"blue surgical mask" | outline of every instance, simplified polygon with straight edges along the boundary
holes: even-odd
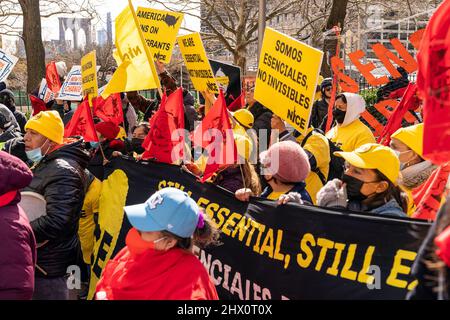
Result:
[[[50,145],[44,155],[42,153],[41,147],[39,147],[29,151],[25,151],[28,159],[34,163],[36,163],[40,161],[46,155],[50,148]],[[48,140],[47,138],[46,143]],[[45,142],[44,143],[45,145]]]
[[[91,147],[95,149],[99,147],[100,143],[98,142],[90,142]]]
[[[43,157],[40,146],[39,148],[34,149],[29,151],[25,151],[28,159],[33,162],[39,162]]]

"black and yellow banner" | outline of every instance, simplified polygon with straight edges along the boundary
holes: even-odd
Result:
[[[126,234],[131,227],[123,211],[123,206],[142,203],[154,192],[165,187],[176,187],[189,193],[213,220],[222,233],[220,246],[195,251],[215,282],[220,299],[404,299],[408,291],[416,285],[409,273],[417,251],[429,227],[428,223],[418,220],[382,217],[352,212],[330,210],[316,207],[291,204],[278,206],[273,201],[256,198],[249,203],[240,202],[228,191],[207,183],[203,184],[177,166],[158,163],[139,163],[119,157],[110,164],[100,200],[99,225],[97,229],[91,277],[90,297],[92,298],[96,284],[107,261],[123,248]]]

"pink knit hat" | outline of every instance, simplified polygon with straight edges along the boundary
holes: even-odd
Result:
[[[305,180],[310,171],[310,166],[307,155],[303,149],[299,144],[292,141],[284,141],[273,144],[267,151],[261,152],[260,156],[261,162],[265,168],[267,174],[271,174],[278,180],[283,183],[297,183]]]

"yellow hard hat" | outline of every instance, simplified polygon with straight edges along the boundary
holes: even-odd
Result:
[[[369,143],[361,146],[352,152],[335,152],[334,155],[344,158],[348,163],[356,167],[364,169],[376,169],[389,179],[394,185],[397,185],[397,181],[399,177],[400,169],[400,162],[393,150],[388,147],[379,144]]]
[[[124,128],[120,126],[119,127],[119,132],[117,136],[116,135],[116,139],[125,140],[125,139],[127,136]]]
[[[34,130],[43,136],[56,143],[61,144],[63,143],[64,131],[64,125],[62,119],[57,111],[51,110],[53,111],[42,111],[37,114],[30,119],[28,121],[25,126],[25,129],[30,129]]]
[[[391,135],[391,138],[397,139],[403,143],[411,149],[420,156],[424,155],[423,154],[423,123],[414,125],[407,127],[398,129],[396,132]]]
[[[240,109],[233,113],[233,116],[238,123],[242,126],[247,129],[252,128],[254,123],[254,117],[252,113],[249,110],[245,109]]]

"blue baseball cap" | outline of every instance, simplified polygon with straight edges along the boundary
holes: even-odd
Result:
[[[187,193],[175,188],[168,187],[160,190],[154,193],[148,200],[141,204],[134,205],[123,207],[131,224],[135,228],[140,231],[146,232],[159,231],[168,231],[182,238],[190,238],[193,234],[197,226],[199,220],[200,210],[196,203]]]

